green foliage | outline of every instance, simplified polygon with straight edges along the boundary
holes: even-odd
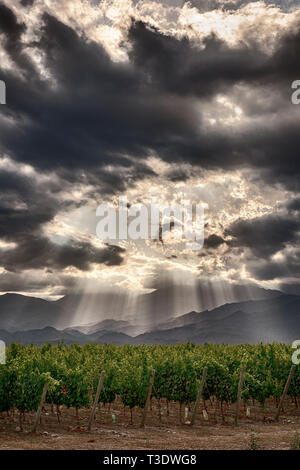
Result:
[[[88,344],[84,346],[59,344],[54,346],[47,344],[40,347],[12,344],[7,351],[7,364],[0,366],[0,413],[15,407],[22,411],[37,409],[45,380],[49,383],[46,401],[54,404],[80,408],[89,406],[95,394],[101,371],[105,370],[104,384],[100,397],[100,403],[112,403],[118,394],[124,405],[131,407],[144,407],[151,371],[156,370],[152,395],[159,399],[164,398],[186,404],[195,401],[204,366],[208,367],[207,378],[203,393],[204,400],[214,396],[221,402],[235,403],[241,365],[245,366],[245,371],[242,399],[246,401],[252,398],[264,405],[269,397],[279,398],[290,371],[292,350],[290,346],[282,344],[239,345],[235,346],[206,344],[202,346],[189,343],[173,346],[154,345],[122,346]],[[295,374],[288,393],[294,397],[300,397],[300,369],[296,368]]]

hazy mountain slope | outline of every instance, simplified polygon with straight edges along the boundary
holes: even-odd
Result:
[[[272,299],[264,301],[252,301],[241,303],[236,303],[222,306],[209,312],[204,312],[200,313],[192,312],[182,318],[176,319],[182,322],[184,326],[173,327],[166,329],[162,329],[146,333],[137,337],[136,340],[142,343],[150,344],[163,342],[169,344],[173,344],[180,341],[185,341],[189,340],[198,343],[213,342],[234,344],[243,342],[256,343],[261,341],[266,342],[278,341],[287,342],[291,342],[300,338],[300,296],[284,296],[277,299]]]
[[[273,290],[267,290],[254,286],[230,286],[216,282],[215,284],[207,283],[200,283],[196,286],[165,286],[154,291],[154,292],[140,296],[135,307],[141,323],[148,329],[159,327],[162,323],[166,323],[177,317],[189,312],[211,310],[227,303],[238,302],[242,302],[250,300],[266,299],[275,298],[281,295],[281,292]]]
[[[133,334],[135,329],[129,322],[120,320],[121,321],[111,320],[103,320],[103,321],[95,323],[85,325],[81,325],[68,328],[67,330],[76,330],[80,332],[85,334],[89,334],[101,331],[101,330],[105,330],[120,333]]]
[[[41,345],[45,343],[57,344],[57,343],[62,341],[66,344],[71,344],[75,343],[79,344],[94,343],[102,344],[107,343],[112,343],[117,345],[126,344],[130,344],[134,342],[132,338],[122,333],[103,331],[93,335],[86,335],[80,332],[63,330],[63,332],[55,329],[56,328],[48,327],[37,330],[31,330],[20,332],[8,332],[4,330],[0,330],[0,338],[8,345],[13,342],[16,342],[24,344],[28,344]]]
[[[0,331],[0,337],[8,344],[13,341],[18,341],[26,344],[30,343],[39,344],[46,342],[56,343],[63,340],[67,344],[75,343],[84,344],[88,342],[97,343],[132,344],[174,344],[181,342],[191,341],[202,344],[207,342],[226,343],[232,344],[248,342],[250,343],[279,341],[284,342],[291,342],[300,338],[300,296],[284,295],[279,297],[261,301],[252,301],[235,303],[224,305],[213,310],[199,313],[193,312],[182,316],[169,323],[169,328],[164,324],[161,328],[133,337],[117,331],[108,331],[106,327],[96,331],[90,331],[91,325],[87,327],[87,333],[70,328],[60,331],[50,327],[25,331],[12,332]],[[102,322],[102,326],[117,326],[112,322]]]
[[[91,333],[103,329],[134,335],[158,328],[162,323],[166,323],[168,328],[176,326],[183,326],[183,323],[167,325],[175,317],[194,310],[201,311],[214,308],[224,302],[243,301],[250,299],[263,299],[276,298],[282,293],[251,286],[239,286],[221,287],[217,285],[215,292],[211,285],[199,285],[195,287],[187,286],[167,286],[158,289],[148,294],[139,295],[134,302],[123,291],[119,293],[79,294],[71,294],[57,301],[51,301],[15,294],[0,295],[0,328],[10,331],[40,329],[50,326],[61,330],[71,327],[86,333]]]
[[[197,323],[212,317],[216,320],[225,318],[235,312],[240,310],[246,313],[263,312],[271,314],[279,313],[283,314],[290,311],[296,312],[299,307],[300,296],[282,294],[278,297],[261,300],[253,300],[242,302],[236,302],[223,305],[212,310],[208,310],[200,312],[196,312],[194,311],[175,318],[165,323],[160,324],[158,328],[160,330],[175,328]]]
[[[46,326],[51,326],[55,325],[63,314],[62,310],[58,308],[56,304],[42,299],[15,294],[6,294],[1,296],[0,297],[0,328],[8,330],[25,330],[42,328]]]

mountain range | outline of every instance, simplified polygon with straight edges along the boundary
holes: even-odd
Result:
[[[291,342],[300,338],[300,296],[284,294],[278,291],[266,290],[255,287],[236,286],[235,294],[236,298],[242,297],[243,299],[199,311],[194,310],[180,315],[171,315],[163,310],[165,302],[159,302],[167,297],[162,289],[145,295],[145,299],[139,299],[136,304],[141,306],[141,310],[136,311],[135,322],[130,311],[125,319],[108,319],[74,325],[74,310],[78,308],[78,304],[84,305],[85,301],[77,296],[67,296],[57,301],[51,301],[14,294],[7,294],[0,296],[0,339],[8,344],[14,342],[40,344],[47,342],[54,344],[62,340],[67,344],[77,343],[82,344],[89,342],[93,343],[136,344],[172,344],[189,341],[201,344],[210,342],[234,344],[247,342],[251,343],[276,341]],[[155,321],[151,324],[151,316],[145,317],[148,308],[147,303],[156,309]],[[101,302],[101,293],[92,300]],[[105,300],[107,306],[107,294]]]

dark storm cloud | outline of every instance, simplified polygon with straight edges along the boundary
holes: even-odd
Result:
[[[74,266],[81,270],[89,270],[91,264],[102,264],[109,266],[121,265],[124,260],[122,255],[125,254],[125,249],[112,245],[108,245],[104,248],[96,248],[89,243],[77,241],[64,246],[53,245],[52,250],[53,254],[51,258],[50,266],[58,268],[64,268],[68,266]]]
[[[267,183],[274,184],[279,183],[295,193],[300,191],[299,179],[300,175],[300,166],[299,153],[300,143],[299,122],[295,119],[294,121],[278,122],[272,126],[262,123],[260,127],[252,130],[246,135],[244,142],[242,136],[238,145],[240,148],[240,155],[247,153],[247,158],[254,168],[261,170],[260,176],[264,178]],[[248,151],[245,147],[248,146]]]
[[[136,66],[144,71],[152,85],[166,92],[175,94],[207,97],[216,93],[221,89],[243,80],[249,81],[258,77],[262,74],[265,66],[266,56],[253,46],[251,50],[246,44],[236,48],[231,48],[213,34],[204,40],[204,48],[200,49],[194,45],[186,38],[181,39],[163,34],[153,28],[149,28],[142,22],[135,22],[129,32],[129,38],[132,48],[130,55],[132,61]]]
[[[164,176],[169,180],[173,182],[186,181],[190,179],[193,174],[193,170],[184,168],[182,167],[175,167],[167,172]]]
[[[130,46],[130,64],[114,63],[101,46],[77,35],[75,31],[49,15],[45,15],[40,41],[33,45],[43,53],[45,63],[54,83],[41,78],[35,70],[29,79],[20,78],[8,71],[1,73],[8,84],[9,101],[3,112],[15,119],[16,125],[1,124],[1,148],[17,160],[28,162],[42,169],[54,169],[71,181],[95,179],[95,169],[107,164],[122,167],[131,175],[132,182],[149,174],[149,169],[140,162],[138,171],[136,160],[141,161],[152,152],[171,162],[186,161],[198,166],[229,169],[241,165],[251,165],[280,176],[282,184],[289,184],[288,178],[299,174],[299,161],[296,151],[300,139],[297,124],[284,123],[278,128],[247,129],[234,133],[218,129],[208,132],[191,102],[189,96],[207,100],[220,91],[242,82],[260,85],[272,79],[272,86],[282,86],[282,81],[294,78],[300,69],[297,53],[300,45],[300,33],[286,36],[271,59],[253,46],[240,45],[232,48],[212,35],[203,42],[205,47],[201,50],[187,40],[168,36],[140,22],[133,22],[128,34]],[[20,46],[20,38],[24,27],[17,24],[15,17],[5,9],[11,25],[5,34],[18,38],[7,50],[11,58],[18,61],[20,67],[24,63],[25,75],[34,68]],[[120,179],[121,172],[106,173],[104,168],[98,172],[100,188],[102,179],[105,192],[123,190],[127,183]],[[286,159],[281,158],[284,149]]]
[[[242,7],[249,5],[255,5],[262,0],[190,0],[189,3],[192,7],[195,7],[202,13],[215,10],[234,11],[238,10]],[[288,11],[293,8],[298,6],[298,0],[264,0],[264,3],[271,6],[275,5],[284,11]],[[152,0],[156,2],[154,3],[162,4],[173,8],[176,7],[182,8],[186,2],[186,0]],[[133,3],[136,4],[142,0],[133,0]],[[95,0],[95,3],[99,4],[101,0]]]
[[[247,220],[241,219],[233,223],[229,228],[225,230],[225,235],[232,237],[232,240],[226,242],[233,247],[243,247],[250,248],[255,255],[261,257],[266,258],[276,253],[284,248],[287,243],[295,243],[299,238],[298,233],[300,229],[300,221],[296,219],[286,216],[277,216],[276,214],[272,214],[261,217]]]
[[[168,36],[140,22],[133,21],[128,33],[129,63],[114,63],[101,45],[82,37],[52,16],[45,13],[39,41],[25,45],[23,35],[27,27],[19,23],[11,10],[0,3],[0,29],[2,46],[15,66],[15,70],[0,69],[0,78],[7,83],[7,105],[1,107],[0,111],[6,119],[0,119],[0,152],[9,154],[15,161],[29,163],[40,171],[54,170],[63,188],[64,182],[90,184],[100,194],[110,194],[123,191],[144,176],[157,176],[145,163],[145,158],[154,154],[172,163],[185,162],[203,168],[229,169],[247,166],[255,168],[270,183],[278,182],[294,190],[298,190],[300,171],[298,152],[300,145],[299,122],[289,122],[279,107],[276,120],[269,121],[261,119],[258,123],[240,130],[217,127],[209,131],[203,123],[201,103],[210,104],[217,93],[231,91],[233,86],[240,83],[259,89],[264,87],[274,89],[290,103],[290,82],[300,76],[300,30],[284,35],[272,56],[266,55],[253,44],[231,47],[215,36],[206,37],[201,50],[188,40]],[[62,269],[70,265],[86,271],[93,264],[120,265],[123,260],[123,251],[116,247],[96,248],[88,243],[72,241],[62,247],[44,237],[42,228],[70,201],[61,201],[56,183],[39,184],[24,175],[2,172],[0,176],[1,199],[0,206],[0,237],[17,243],[16,248],[1,251],[1,264],[9,271],[41,268]],[[251,221],[237,221],[224,234],[232,237],[231,246],[250,248],[255,255],[267,257],[296,241],[300,223],[291,217],[268,216]],[[43,77],[30,58],[30,48],[40,51],[50,79]],[[174,167],[166,176],[172,181],[187,180],[191,173]],[[216,248],[225,240],[213,234],[206,242],[207,248]],[[264,274],[257,272],[257,276],[271,276],[271,267],[266,265]]]
[[[241,43],[233,48],[213,34],[205,38],[201,49],[186,38],[180,39],[164,34],[140,21],[134,23],[129,31],[129,39],[132,46],[130,57],[134,64],[145,72],[153,86],[174,94],[206,97],[219,92],[236,83],[270,84],[274,85],[284,79],[294,80],[300,70],[298,55],[300,43],[300,31],[286,34],[282,39],[274,54],[270,56],[263,52],[254,44]]]
[[[22,34],[26,31],[26,27],[24,23],[18,23],[15,14],[6,6],[2,3],[0,3],[0,34],[4,34],[1,38],[1,45],[11,59],[22,71],[22,73],[26,75],[31,74],[31,80],[36,74],[35,69],[29,57],[24,53],[22,39]],[[6,72],[1,70],[1,64],[0,66],[0,73],[3,77],[5,79],[9,77]],[[23,83],[23,93],[24,91],[24,85],[26,88],[26,83]],[[14,83],[13,76],[12,78],[12,83]],[[21,82],[17,85],[21,86]]]
[[[157,174],[147,165],[142,162],[135,162],[135,164],[129,167],[120,169],[114,169],[113,171],[109,171],[103,168],[97,168],[92,172],[89,173],[82,178],[69,170],[64,172],[64,176],[68,181],[88,183],[94,187],[90,195],[92,197],[98,194],[105,195],[119,194],[126,190],[126,188],[134,185],[138,181],[146,177],[157,176]]]
[[[59,245],[47,239],[43,234],[43,226],[52,220],[59,211],[74,206],[74,202],[53,197],[58,193],[59,182],[49,180],[40,182],[31,176],[3,169],[0,172],[0,239],[15,243],[17,247],[10,249],[0,249],[0,265],[9,271],[20,271],[24,269],[42,269],[46,267],[61,270],[69,266],[73,266],[81,270],[88,270],[92,264],[118,265],[122,263],[124,250],[114,246],[109,246],[99,249],[86,242],[68,241],[63,245]]]
[[[299,212],[300,210],[300,198],[295,198],[287,204],[287,207],[288,211],[295,212]]]
[[[246,165],[258,168],[261,172],[261,176],[271,183],[280,183],[295,191],[299,191],[299,179],[300,167],[298,153],[300,145],[299,121],[288,119],[286,104],[290,103],[291,84],[295,77],[300,76],[300,62],[297,57],[300,46],[300,29],[283,36],[273,55],[269,56],[260,51],[254,44],[249,45],[243,44],[231,48],[215,36],[210,36],[204,40],[204,48],[200,50],[186,39],[181,40],[163,34],[139,22],[132,25],[129,35],[132,46],[131,59],[139,70],[143,70],[152,86],[166,94],[198,97],[205,100],[220,92],[224,92],[235,84],[245,84],[266,94],[266,90],[275,91],[282,97],[273,113],[280,117],[271,122],[267,119],[253,126],[246,126],[233,132],[229,130],[212,129],[209,133],[199,122],[197,133],[192,125],[189,135],[182,134],[176,141],[176,146],[169,140],[161,148],[161,156],[170,161],[181,158],[194,164],[206,167],[217,167],[225,169]],[[255,91],[251,97],[252,111],[256,101]]]
[[[103,264],[109,266],[120,265],[123,261],[122,255],[126,251],[118,246],[108,245],[104,248],[97,248],[87,242],[71,241],[63,245],[56,244],[44,237],[31,235],[20,237],[16,248],[0,250],[1,258],[1,265],[8,271],[15,272],[25,269],[39,269],[48,268],[61,270],[67,267],[72,266],[83,271],[87,271],[91,268],[91,264]]]
[[[300,252],[299,248],[300,222],[293,212],[288,213],[279,215],[273,214],[249,220],[239,220],[235,222],[225,231],[224,235],[228,237],[225,241],[229,248],[240,250],[234,255],[238,256],[242,255],[241,250],[247,249],[251,251],[244,252],[244,260],[247,270],[251,277],[259,281],[267,281],[282,280],[283,285],[285,280],[300,278]],[[280,252],[280,256],[274,257],[272,256]],[[296,285],[293,291],[297,291]]]
[[[191,5],[195,7],[202,12],[211,11],[217,9],[221,9],[225,11],[234,11],[248,5],[254,5],[262,0],[200,0],[190,0]],[[298,6],[298,0],[264,0],[264,3],[271,6],[275,5],[284,11],[288,11],[293,8]]]
[[[32,6],[34,2],[34,0],[22,0],[20,1],[21,5],[26,7],[28,6]]]
[[[248,248],[252,252],[246,256],[246,268],[252,277],[259,281],[271,281],[277,279],[295,279],[300,278],[300,252],[299,248],[300,230],[300,221],[297,214],[300,207],[298,198],[286,204],[287,213],[278,215],[274,214],[261,217],[249,220],[239,220],[231,225],[225,232],[225,235],[233,238],[226,241],[229,247],[234,248]],[[297,293],[297,285],[295,285],[292,292]],[[274,258],[273,255],[280,252],[280,256]],[[288,292],[286,287],[281,290]]]
[[[213,234],[211,235],[205,239],[204,243],[204,247],[206,248],[210,248],[215,249],[227,242],[220,236],[215,234]]]
[[[51,221],[63,203],[58,203],[58,201],[51,196],[50,189],[56,189],[55,184],[50,182],[47,189],[47,184],[43,183],[39,184],[31,177],[2,169],[0,173],[0,237],[9,241],[13,241],[17,240],[25,234],[38,233],[44,224]]]
[[[258,280],[270,280],[286,278],[294,279],[296,278],[300,278],[300,251],[296,249],[289,253],[284,255],[282,259],[278,260],[252,260],[248,263],[247,268],[250,273],[254,277]]]
[[[109,164],[122,166],[127,168],[135,167],[128,155],[140,158],[148,155],[150,149],[170,140],[181,134],[190,135],[187,109],[182,104],[163,99],[151,87],[143,86],[144,75],[128,64],[114,64],[101,46],[78,37],[74,31],[49,15],[45,15],[40,42],[34,45],[43,52],[46,65],[57,85],[53,86],[49,82],[35,80],[24,83],[5,72],[3,76],[8,85],[10,96],[5,112],[16,117],[18,133],[16,127],[3,124],[1,139],[2,150],[7,152],[16,159],[29,162],[36,167],[46,169],[53,168],[63,171],[72,170],[73,177],[84,168],[88,179],[89,168]],[[143,177],[142,164],[139,168],[139,176]],[[180,107],[187,116],[181,114]],[[19,92],[22,87],[23,95]],[[110,186],[114,187],[114,180]]]

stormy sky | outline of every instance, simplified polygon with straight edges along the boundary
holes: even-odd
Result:
[[[75,289],[91,292],[114,288],[124,289],[129,292],[145,292],[164,283],[195,285],[201,282],[232,284],[253,284],[300,294],[300,184],[300,106],[291,103],[292,82],[300,79],[300,8],[297,1],[203,0],[184,1],[82,0],[12,0],[0,2],[0,79],[6,83],[7,104],[0,107],[0,293],[14,292],[54,299]],[[152,197],[169,206],[184,199],[205,204],[205,242],[202,251],[189,253],[170,243],[104,243],[96,237],[96,208],[102,202],[115,204],[120,195],[126,195],[130,203],[149,203]]]

